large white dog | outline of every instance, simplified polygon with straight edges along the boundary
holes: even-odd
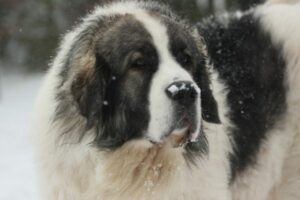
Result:
[[[252,200],[300,200],[300,57],[300,5],[264,5],[243,13],[234,13],[207,19],[192,26],[174,14],[168,7],[152,2],[123,1],[98,7],[65,37],[47,75],[37,101],[33,130],[40,176],[41,199],[50,200]]]

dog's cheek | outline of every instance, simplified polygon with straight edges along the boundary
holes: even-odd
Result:
[[[207,74],[203,76],[201,76],[200,84],[201,94],[202,115],[202,117],[205,121],[213,123],[220,123],[220,120],[218,110],[218,106],[216,101],[210,88],[210,81],[207,76],[209,76]]]
[[[218,110],[218,105],[216,100],[213,95],[213,93],[211,89],[211,84],[210,73],[207,66],[208,64],[208,60],[207,51],[204,38],[200,35],[197,29],[196,28],[192,31],[192,35],[194,39],[195,48],[197,53],[196,54],[196,67],[194,71],[193,72],[193,77],[196,82],[200,88],[201,90],[201,103],[202,119],[208,122],[213,123],[217,123],[217,124],[221,123]]]
[[[213,95],[213,93],[211,89],[211,84],[210,75],[207,69],[206,62],[207,57],[201,53],[200,53],[197,59],[196,69],[193,73],[193,77],[196,82],[200,88],[201,92],[201,111],[202,119],[206,121],[211,123],[215,123],[219,124],[221,122],[220,121],[217,102]]]

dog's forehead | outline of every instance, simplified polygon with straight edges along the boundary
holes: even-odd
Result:
[[[178,23],[172,22],[172,19],[162,15],[159,13],[151,11],[144,10],[142,11],[122,14],[117,17],[115,22],[102,36],[101,41],[102,47],[104,43],[108,48],[104,49],[115,51],[117,47],[118,52],[125,50],[133,50],[146,42],[150,42],[156,50],[160,57],[161,58],[165,57],[164,55],[168,54],[167,51],[169,51],[170,43],[174,41],[174,39],[170,39],[170,37],[174,37],[174,33],[184,32],[184,28],[180,27]],[[180,35],[185,35],[181,33]]]
[[[98,19],[105,18],[109,20],[102,20],[103,25],[109,28],[108,31],[109,38],[121,38],[125,41],[131,40],[135,41],[142,38],[147,39],[151,38],[155,47],[157,48],[169,45],[169,37],[174,36],[170,33],[182,32],[186,31],[180,26],[183,24],[181,19],[172,13],[169,7],[152,2],[137,2],[133,3],[129,1],[127,2],[117,2],[110,5],[109,6],[99,7],[85,20],[93,22]],[[113,27],[110,23],[111,19],[113,19]]]
[[[139,37],[138,36],[147,38],[151,37],[154,42],[154,43],[159,41],[156,40],[163,41],[168,41],[168,29],[170,26],[166,23],[164,23],[163,16],[158,13],[154,14],[152,12],[145,10],[141,11],[122,15],[116,26],[115,26],[119,33],[122,34],[127,34],[131,38],[135,38],[135,36]],[[175,26],[172,26],[172,29],[175,29]],[[171,19],[168,21],[172,21]]]
[[[167,49],[171,50],[175,46],[179,46],[183,49],[186,47],[192,48],[195,52],[197,48],[192,34],[192,29],[189,25],[184,22],[170,16],[165,15],[158,12],[148,11],[144,12],[133,15],[142,25],[151,36],[152,39],[155,46],[159,51],[163,49]],[[158,53],[164,54],[162,51]]]
[[[105,40],[112,40],[116,42],[119,42],[119,44],[123,44],[128,42],[142,39],[147,40],[151,39],[151,34],[147,31],[149,30],[145,29],[143,23],[136,19],[134,15],[130,14],[125,14],[117,17],[117,19],[113,26],[112,26],[106,31],[102,37],[103,37],[105,43]],[[110,43],[113,41],[107,41]]]
[[[166,59],[170,59],[170,53],[174,47],[180,47],[180,49],[184,49],[186,47],[191,47],[195,46],[194,43],[193,38],[191,34],[190,27],[181,21],[168,15],[163,15],[165,14],[159,12],[147,11],[148,12],[143,12],[135,14],[134,17],[143,25],[146,30],[151,36],[154,45],[159,55],[162,62]]]

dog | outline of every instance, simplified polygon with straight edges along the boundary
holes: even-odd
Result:
[[[287,200],[300,199],[300,192],[296,189],[300,187],[300,165],[299,146],[300,138],[299,127],[300,117],[299,113],[300,107],[300,65],[299,61],[300,55],[300,28],[300,4],[273,4],[268,2],[264,5],[258,6],[245,12],[228,13],[224,15],[205,19],[197,24],[200,35],[204,37],[210,61],[212,74],[225,86],[226,96],[225,107],[227,111],[226,116],[227,126],[225,130],[230,138],[231,144],[229,156],[231,169],[230,182],[233,199],[242,200],[246,199],[273,200],[282,199]]]
[[[65,36],[47,74],[36,103],[32,132],[39,169],[41,199],[80,200],[130,200],[134,199],[161,200],[179,200],[282,199],[297,199],[300,194],[296,189],[299,185],[298,154],[300,109],[300,71],[299,24],[300,6],[274,5],[264,5],[243,13],[229,14],[221,17],[205,19],[194,26],[178,16],[167,6],[155,2],[131,1],[121,1],[98,7],[77,26]]]

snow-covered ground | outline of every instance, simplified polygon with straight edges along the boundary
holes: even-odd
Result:
[[[28,132],[30,121],[30,117],[35,96],[36,96],[38,89],[41,84],[42,76],[40,75],[29,75],[3,74],[0,74],[0,200],[38,200],[37,195],[35,171],[31,148],[29,141],[29,136]]]

